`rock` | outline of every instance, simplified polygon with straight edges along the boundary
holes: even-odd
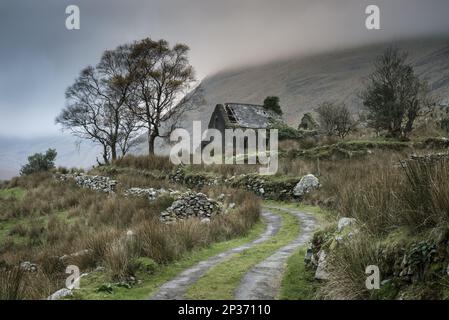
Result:
[[[128,240],[132,240],[134,238],[135,234],[135,232],[131,230],[128,230],[126,234],[126,239]]]
[[[38,269],[37,265],[32,263],[28,261],[27,261],[20,263],[20,268],[24,271],[34,273],[38,271]]]
[[[236,204],[234,203],[230,203],[228,207],[230,208],[228,209],[232,209],[235,208]]]
[[[207,224],[210,223],[210,218],[204,218],[202,219],[201,220],[202,225],[203,224]]]
[[[309,247],[306,252],[304,259],[305,262],[307,263],[311,263],[312,261],[313,252],[312,248]]]
[[[293,190],[293,194],[298,197],[302,197],[307,194],[314,190],[319,188],[320,186],[319,180],[314,175],[310,174],[308,174],[301,178],[301,179],[294,188]]]
[[[346,227],[355,224],[356,220],[354,218],[342,217],[338,222],[338,226],[337,228],[338,232],[340,232]]]
[[[321,250],[318,255],[319,255],[318,264],[315,274],[315,279],[322,280],[328,280],[329,278],[329,276],[326,270],[327,266],[327,262],[326,257],[327,257],[326,253],[322,250]]]
[[[65,297],[73,295],[72,294],[72,290],[65,288],[64,288],[57,291],[48,297],[47,300],[59,300]]]

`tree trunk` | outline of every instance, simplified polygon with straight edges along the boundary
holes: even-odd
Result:
[[[103,156],[104,164],[109,164],[108,153],[107,149],[107,145],[104,144],[103,147]]]
[[[112,145],[114,146],[111,146],[111,155],[112,161],[115,161],[117,158],[117,154],[116,145]]]
[[[158,135],[153,132],[149,132],[148,135],[148,139],[149,155],[154,155],[155,153],[155,140],[157,136]]]

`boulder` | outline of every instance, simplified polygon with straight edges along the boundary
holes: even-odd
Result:
[[[312,174],[308,174],[301,178],[301,179],[296,185],[293,190],[293,194],[298,197],[302,197],[312,191],[319,188],[320,186],[319,180]]]
[[[72,294],[72,290],[65,288],[64,288],[55,292],[46,299],[49,300],[59,300],[65,297],[73,295]]]
[[[347,227],[355,224],[356,220],[354,218],[342,217],[338,222],[337,231],[340,232],[341,232]]]
[[[319,255],[318,264],[315,274],[315,279],[322,280],[328,280],[329,278],[329,276],[327,270],[327,259],[326,261],[327,256],[325,252],[326,251],[321,250],[318,254]]]

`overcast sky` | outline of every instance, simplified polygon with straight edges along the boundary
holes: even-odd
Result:
[[[449,0],[443,0],[217,0],[4,0],[0,0],[0,135],[30,137],[58,132],[53,120],[64,105],[64,91],[73,81],[81,69],[90,64],[96,64],[103,50],[144,37],[163,38],[171,43],[182,42],[188,44],[191,49],[190,58],[199,79],[222,69],[236,66],[263,62],[292,55],[303,55],[321,51],[396,38],[438,34],[449,31]],[[381,10],[381,31],[368,31],[365,27],[365,7],[370,4],[377,4]],[[71,4],[79,5],[81,13],[81,30],[68,31],[65,27],[65,7]]]

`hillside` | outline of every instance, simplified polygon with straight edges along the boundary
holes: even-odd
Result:
[[[203,125],[207,125],[214,107],[217,103],[236,102],[260,104],[267,95],[279,95],[284,111],[284,118],[291,125],[296,127],[302,114],[313,109],[320,103],[327,100],[345,101],[354,111],[360,110],[361,104],[358,95],[362,87],[364,78],[372,71],[374,59],[392,43],[385,43],[307,57],[296,57],[263,65],[237,69],[221,72],[206,78],[201,83],[204,101],[195,112],[190,113],[185,122],[185,126],[189,126],[192,120],[201,120]],[[431,84],[433,92],[442,97],[449,97],[449,37],[437,39],[425,39],[395,43],[395,45],[409,52],[410,61],[416,66],[416,72]]]

